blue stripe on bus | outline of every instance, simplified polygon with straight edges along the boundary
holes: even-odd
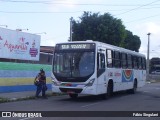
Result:
[[[35,85],[20,85],[16,86],[0,86],[0,93],[14,92],[18,92],[27,91],[36,91],[36,87],[37,88]],[[51,84],[47,84],[48,90],[51,90]]]

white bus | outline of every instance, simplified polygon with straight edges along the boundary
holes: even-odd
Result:
[[[135,93],[137,88],[141,87],[145,84],[146,78],[146,60],[144,55],[133,51],[118,47],[100,42],[90,40],[86,40],[88,41],[83,41],[71,42],[56,44],[54,53],[52,69],[52,74],[51,76],[53,84],[52,85],[52,91],[56,93],[66,93],[72,98],[77,98],[78,94],[95,95],[102,95],[103,98],[106,98],[112,95],[113,92],[124,90],[128,90],[131,93]]]

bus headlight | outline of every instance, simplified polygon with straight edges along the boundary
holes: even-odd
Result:
[[[92,86],[95,80],[95,78],[91,79],[86,85],[87,86]]]
[[[58,86],[57,81],[56,83],[53,79],[52,81],[55,86]]]
[[[58,86],[58,83],[53,79],[56,79],[51,77],[52,81],[52,83],[56,86]]]

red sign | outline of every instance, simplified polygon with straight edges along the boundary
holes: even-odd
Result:
[[[11,43],[9,43],[6,39],[5,45],[4,43],[4,47],[7,47],[10,51],[11,52],[14,50],[22,50],[26,51],[27,49],[27,45],[23,43],[24,44],[15,44],[15,45]]]

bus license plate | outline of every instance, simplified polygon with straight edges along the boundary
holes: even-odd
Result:
[[[67,91],[67,93],[72,93],[72,94],[76,92],[72,91]]]

